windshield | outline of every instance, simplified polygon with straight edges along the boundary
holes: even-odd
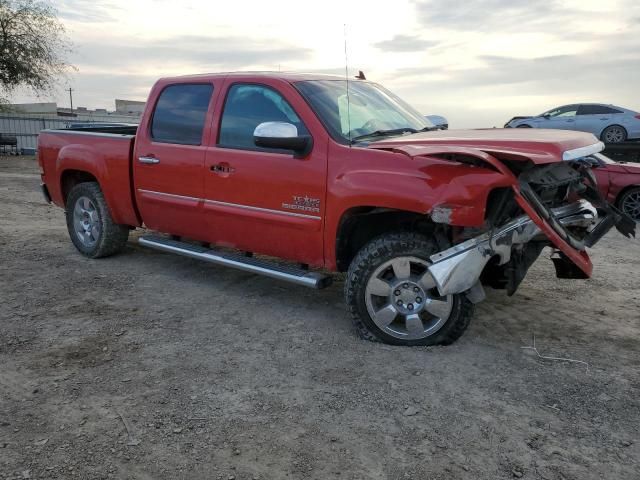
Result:
[[[406,131],[413,132],[432,128],[433,124],[418,112],[388,90],[374,83],[358,81],[349,81],[349,98],[347,103],[347,80],[315,80],[298,82],[294,85],[310,104],[334,139],[343,143],[349,143],[356,138],[387,131],[391,134],[400,135]]]

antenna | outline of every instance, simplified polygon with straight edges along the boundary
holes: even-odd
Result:
[[[70,102],[70,108],[72,114],[73,112],[73,103],[72,92],[75,91],[71,88],[65,91],[67,91],[69,92]]]
[[[347,107],[347,111],[348,133],[349,147],[351,148],[352,145],[351,138],[350,109],[349,83],[348,67],[347,44],[347,26],[348,25],[344,24],[344,43],[345,65],[345,75],[346,85]]]

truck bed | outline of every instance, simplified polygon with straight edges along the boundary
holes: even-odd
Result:
[[[132,184],[132,153],[137,126],[99,126],[95,128],[72,128],[41,131],[38,140],[38,160],[43,171],[42,180],[47,187],[51,198],[55,204],[64,208],[69,188],[70,180],[79,178],[83,181],[96,181],[100,184],[111,211],[113,219],[116,223],[133,226],[139,226],[140,222],[135,206]]]

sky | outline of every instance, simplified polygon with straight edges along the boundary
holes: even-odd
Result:
[[[67,60],[76,67],[54,93],[39,98],[23,92],[12,99],[16,102],[56,101],[60,107],[68,106],[68,95],[63,88],[74,88],[74,106],[114,109],[114,98],[145,100],[154,81],[161,76],[240,70],[302,71],[345,75],[345,37],[350,76],[363,69],[367,78],[386,86],[424,114],[439,114],[449,119],[450,129],[501,126],[514,115],[533,115],[563,104],[583,102],[610,103],[640,111],[640,0],[409,0],[379,1],[341,0],[308,1],[132,0],[56,0],[52,1],[74,47]]]

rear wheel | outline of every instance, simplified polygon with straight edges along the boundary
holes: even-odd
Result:
[[[627,137],[627,132],[625,128],[621,126],[617,125],[611,125],[603,130],[601,136],[601,140],[606,143],[620,143],[626,141]]]
[[[69,235],[74,246],[84,255],[91,258],[98,258],[112,255],[120,251],[126,244],[129,233],[129,227],[113,223],[109,209],[99,186],[96,182],[83,182],[74,186],[67,197],[66,210],[66,218]]]
[[[429,256],[438,251],[435,242],[422,235],[411,233],[395,233],[381,236],[365,245],[353,260],[349,269],[345,286],[346,301],[349,307],[355,327],[362,338],[398,345],[423,345],[450,344],[459,338],[468,326],[473,312],[473,305],[464,294],[440,296],[428,268],[430,264]]]
[[[621,211],[625,213],[637,222],[640,222],[640,187],[635,187],[626,191],[620,198],[618,202],[618,205]]]

